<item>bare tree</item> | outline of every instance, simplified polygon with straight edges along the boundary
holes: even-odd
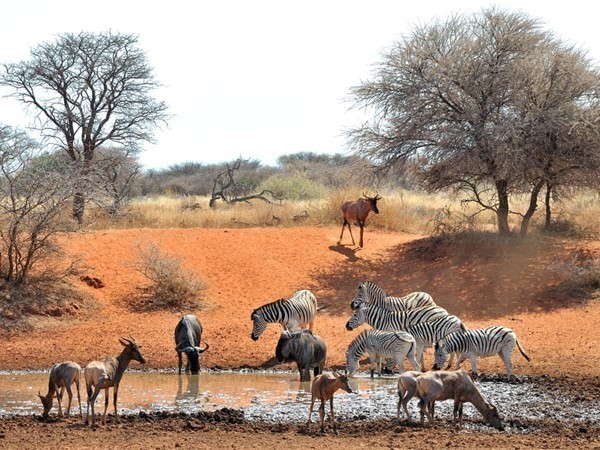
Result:
[[[133,153],[126,148],[108,147],[110,148],[99,148],[94,172],[90,179],[91,183],[98,194],[93,194],[93,200],[105,207],[112,216],[119,213],[124,202],[130,198],[134,184],[140,175],[141,167],[137,159],[136,152]],[[108,198],[108,205],[103,201]]]
[[[247,183],[239,176],[242,166],[250,162],[240,157],[233,162],[224,164],[223,166],[215,171],[213,178],[213,185],[209,207],[214,208],[219,199],[229,204],[240,202],[249,202],[250,200],[257,199],[270,203],[274,195],[270,190],[263,190],[259,192],[253,192],[256,187],[253,183]]]
[[[58,250],[54,241],[59,234],[70,230],[62,214],[72,194],[71,186],[61,174],[56,171],[47,171],[32,164],[37,150],[37,144],[24,133],[5,126],[0,126],[0,211],[2,212],[0,222],[0,276],[17,286],[26,282],[34,265]]]
[[[72,161],[81,165],[83,177],[93,168],[95,151],[98,147],[113,145],[136,148],[143,142],[152,141],[155,127],[167,119],[165,102],[154,100],[150,93],[160,85],[155,79],[144,52],[139,48],[137,36],[110,32],[98,34],[84,32],[77,34],[62,34],[53,42],[45,42],[31,50],[31,60],[5,65],[0,83],[15,88],[14,96],[27,106],[32,106],[38,111],[36,127],[59,148],[65,151]],[[74,196],[73,215],[79,223],[83,222],[85,203],[85,190],[81,179]]]
[[[549,144],[553,133],[563,133],[574,126],[579,116],[572,112],[587,109],[598,110],[596,103],[598,75],[581,53],[555,41],[550,34],[542,30],[539,22],[522,14],[489,9],[471,16],[454,16],[444,22],[435,22],[417,28],[385,55],[372,80],[353,88],[352,95],[356,105],[374,110],[374,119],[349,133],[350,142],[360,154],[378,163],[383,168],[416,166],[424,185],[432,190],[454,187],[468,192],[468,201],[475,202],[483,209],[495,212],[500,234],[509,234],[510,197],[513,193],[530,193],[530,203],[523,217],[521,232],[525,233],[536,206],[538,194],[545,184],[544,167],[556,167],[556,162],[564,160],[563,154]],[[560,59],[570,62],[561,65],[560,83],[554,76]],[[569,79],[578,79],[577,87],[569,86]],[[596,151],[597,145],[587,151]],[[538,127],[531,131],[532,123]]]

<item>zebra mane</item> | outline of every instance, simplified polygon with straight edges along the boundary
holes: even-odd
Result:
[[[374,282],[368,280],[360,283],[359,287],[363,287],[367,290],[373,292],[377,295],[385,297],[387,297],[387,295],[386,291]]]
[[[265,304],[257,308],[253,311],[252,316],[253,316],[257,313],[261,312],[266,308],[272,305],[284,303],[289,301],[290,300],[285,298],[281,298],[274,301]]]
[[[348,348],[348,352],[352,352],[353,356],[358,358],[364,354],[366,350],[365,349],[365,344],[369,335],[372,330],[364,330],[359,334],[355,338],[350,344]],[[359,355],[359,350],[361,351]]]

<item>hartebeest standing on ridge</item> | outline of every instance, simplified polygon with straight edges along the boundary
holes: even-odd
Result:
[[[363,248],[363,233],[365,222],[370,211],[372,211],[376,214],[380,214],[377,205],[377,201],[381,199],[377,194],[373,197],[369,197],[363,193],[363,198],[360,198],[355,201],[348,201],[344,202],[341,208],[343,215],[343,225],[338,245],[341,245],[341,240],[342,240],[345,227],[347,224],[352,240],[352,244],[355,245],[355,241],[352,234],[350,223],[354,223],[360,227],[360,237],[359,246]]]

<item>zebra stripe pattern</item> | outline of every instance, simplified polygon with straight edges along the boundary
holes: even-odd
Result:
[[[299,290],[289,299],[280,299],[262,306],[254,310],[251,315],[251,319],[253,322],[253,329],[251,334],[251,338],[256,341],[265,330],[268,323],[280,323],[285,330],[295,331],[300,327],[304,327],[308,325],[308,329],[312,331],[318,306],[316,298],[312,292],[308,290]]]
[[[456,365],[457,370],[462,361],[469,359],[471,363],[471,370],[477,373],[476,357],[483,357],[492,356],[498,354],[503,360],[509,375],[512,373],[513,367],[511,360],[512,353],[516,344],[524,358],[530,362],[530,358],[525,352],[521,346],[514,331],[508,327],[502,326],[490,326],[482,329],[467,330],[461,333],[453,333],[441,339],[435,346],[435,356],[434,369],[440,369],[446,361],[450,353],[455,352],[459,355]]]
[[[364,330],[351,343],[346,352],[346,368],[349,376],[353,374],[358,368],[360,359],[365,353],[369,353],[370,361],[371,377],[373,377],[375,362],[379,363],[379,358],[393,358],[394,362],[399,365],[399,370],[403,373],[403,362],[406,357],[417,371],[418,365],[414,356],[415,344],[415,340],[410,334],[400,331],[395,332],[375,330]]]
[[[391,311],[406,311],[427,306],[437,306],[429,293],[421,292],[414,292],[402,297],[397,297],[387,296],[386,292],[374,282],[368,281],[364,281],[359,284],[357,293],[351,303],[351,309],[355,310],[362,304],[379,306]]]
[[[462,332],[466,331],[466,327],[457,316],[452,315],[448,315],[432,322],[423,322],[409,327],[406,331],[415,338],[416,348],[415,352],[417,361],[419,362],[421,371],[425,371],[423,354],[425,349],[433,347],[436,342],[448,335],[455,332]]]
[[[372,305],[363,305],[356,309],[346,325],[347,330],[351,330],[365,323],[378,330],[391,331],[405,331],[411,326],[415,325],[422,322],[430,322],[449,315],[446,310],[438,306],[430,306],[404,312],[392,312],[380,307]]]

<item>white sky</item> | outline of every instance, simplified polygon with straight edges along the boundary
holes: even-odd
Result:
[[[588,50],[590,58],[600,61],[600,36],[593,2],[578,0],[556,2],[512,0],[424,0],[411,2],[400,0],[302,0],[212,0],[156,2],[132,0],[89,2],[78,0],[19,0],[3,3],[0,19],[0,64],[28,59],[31,48],[64,32],[107,31],[138,34],[158,80],[165,86],[155,94],[168,104],[173,117],[168,126],[157,132],[157,144],[147,144],[140,158],[146,168],[160,168],[188,161],[211,163],[233,160],[239,156],[256,159],[274,165],[278,156],[303,151],[322,153],[348,153],[344,130],[358,124],[361,118],[357,112],[348,110],[350,105],[346,100],[350,87],[369,77],[372,65],[378,61],[382,51],[401,36],[410,32],[412,26],[455,13],[470,13],[494,5],[510,10],[518,10],[540,19],[561,38]],[[0,97],[0,123],[24,127],[32,121],[20,104]]]

